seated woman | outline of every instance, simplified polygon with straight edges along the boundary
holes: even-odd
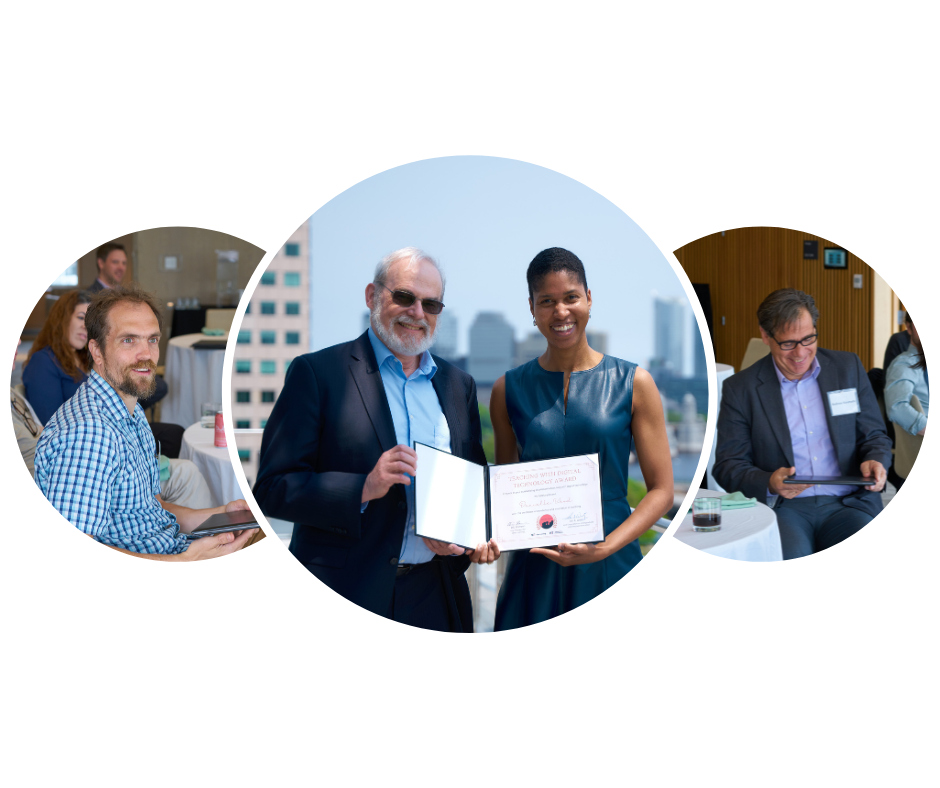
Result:
[[[889,420],[912,435],[924,435],[929,407],[929,393],[927,367],[922,345],[916,328],[908,312],[906,322],[911,339],[911,344],[909,348],[895,357],[887,371],[884,396],[886,410]],[[916,395],[923,410],[922,414],[911,405],[911,397]]]
[[[84,320],[90,296],[83,291],[75,290],[62,295],[51,309],[46,322],[33,345],[24,366],[22,377],[26,397],[44,426],[63,403],[69,400],[88,376],[91,368],[91,361],[87,346],[87,335]]]

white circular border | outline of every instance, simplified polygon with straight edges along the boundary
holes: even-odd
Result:
[[[596,192],[622,210],[654,243],[677,276],[695,316],[705,347],[705,357],[708,368],[708,417],[704,444],[694,478],[701,478],[707,465],[714,433],[716,386],[715,356],[703,311],[688,276],[662,237],[631,205],[604,185],[568,166],[530,153],[482,146],[460,146],[449,148],[435,148],[399,156],[369,167],[349,177],[321,195],[296,216],[277,237],[251,277],[237,311],[226,350],[222,378],[222,408],[231,413],[231,379],[234,362],[237,330],[263,273],[277,252],[297,229],[319,209],[339,194],[378,173],[418,161],[456,156],[473,156],[510,159],[540,166],[571,178]],[[485,642],[518,638],[555,628],[584,615],[613,597],[636,579],[667,545],[697,493],[693,486],[684,499],[672,524],[637,565],[618,583],[579,607],[541,623],[500,632],[476,632],[472,633],[442,632],[404,625],[360,607],[336,592],[309,572],[282,543],[262,514],[259,518],[274,547],[294,570],[318,591],[341,607],[374,624],[399,632],[432,640]],[[225,426],[225,433],[236,474],[252,510],[259,514],[261,509],[251,492],[244,470],[239,461],[230,419]]]
[[[920,336],[930,376],[930,390],[935,391],[936,381],[934,377],[933,360],[920,320],[910,305],[910,300],[885,270],[860,249],[836,236],[805,224],[769,219],[764,221],[740,221],[716,225],[688,236],[668,247],[674,253],[693,241],[728,230],[735,230],[745,227],[780,227],[790,230],[798,230],[837,244],[865,262],[886,282],[902,301]],[[722,558],[697,549],[675,539],[671,542],[681,550],[717,564],[748,569],[775,569],[809,563],[838,552],[866,534],[886,517],[908,490],[923,462],[932,429],[936,402],[931,401],[927,411],[927,426],[924,432],[924,439],[912,471],[885,508],[864,528],[838,544],[811,555],[779,561],[743,561],[732,558]],[[708,404],[710,420],[714,402],[710,400]],[[709,392],[711,392],[711,380],[709,380]],[[709,376],[713,372],[709,366]],[[717,434],[712,439],[717,440]]]
[[[211,230],[233,236],[249,243],[267,253],[269,249],[268,245],[245,233],[222,225],[188,220],[175,221],[167,219],[162,221],[137,224],[107,234],[80,249],[54,271],[36,292],[16,326],[3,375],[4,412],[11,445],[21,472],[43,506],[74,536],[94,548],[112,557],[135,564],[176,569],[188,569],[225,563],[253,552],[267,543],[264,539],[232,554],[200,561],[176,562],[158,561],[141,558],[112,550],[79,530],[61,515],[43,494],[26,465],[16,443],[16,438],[10,406],[10,378],[16,353],[17,340],[22,334],[27,320],[52,283],[58,278],[61,272],[81,257],[109,241],[127,234],[163,227],[193,227],[203,230]],[[248,501],[253,513],[262,521],[257,505],[253,499]],[[272,542],[278,541],[269,525],[263,532]]]

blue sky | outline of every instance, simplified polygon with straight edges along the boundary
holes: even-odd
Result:
[[[609,332],[608,353],[646,366],[653,351],[653,294],[686,297],[677,277],[654,243],[629,217],[605,198],[574,180],[547,169],[509,159],[463,156],[421,161],[383,172],[348,189],[315,212],[311,224],[312,279],[311,344],[314,350],[349,340],[360,334],[365,290],[377,262],[391,250],[416,245],[439,260],[447,276],[446,309],[458,318],[461,352],[467,350],[467,332],[478,311],[500,311],[515,328],[517,340],[534,330],[528,308],[525,274],[529,261],[544,248],[561,245],[577,254],[584,264],[593,300],[592,329]],[[686,345],[686,370],[691,368],[691,345]],[[689,333],[695,328],[690,308],[686,315]]]

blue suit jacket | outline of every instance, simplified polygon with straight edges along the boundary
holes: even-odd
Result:
[[[321,581],[351,601],[380,615],[386,615],[392,598],[408,508],[402,485],[394,485],[385,497],[370,502],[365,512],[361,514],[361,496],[366,477],[383,453],[397,444],[392,417],[372,347],[365,332],[357,340],[298,357],[291,363],[283,388],[265,428],[254,494],[265,515],[295,522],[290,551]],[[481,426],[474,379],[442,359],[434,357],[439,369],[432,380],[451,433],[451,453],[484,466],[486,462],[481,441]],[[462,556],[445,559],[464,626],[472,626],[469,595],[463,575],[470,561]]]
[[[715,479],[728,491],[740,491],[765,503],[770,476],[777,468],[794,466],[792,444],[780,385],[770,355],[724,381],[717,427],[716,460],[713,471]],[[891,445],[878,404],[860,359],[853,353],[820,349],[816,353],[821,368],[817,380],[823,398],[829,430],[842,475],[859,475],[861,462],[876,459],[888,469],[891,461]],[[826,392],[857,388],[860,413],[832,417]],[[859,487],[859,492],[842,498],[845,504],[875,515],[883,509],[880,494]]]

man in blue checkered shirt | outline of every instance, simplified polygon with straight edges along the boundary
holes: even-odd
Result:
[[[63,404],[46,427],[36,447],[35,478],[44,495],[63,516],[83,532],[117,550],[155,560],[186,561],[220,556],[242,548],[254,532],[247,530],[190,540],[185,536],[212,514],[249,508],[243,499],[214,509],[195,510],[164,502],[160,497],[160,483],[155,440],[138,401],[153,394],[163,319],[154,297],[136,287],[105,290],[90,306],[85,317],[89,348],[94,364],[93,371],[74,396]]]

